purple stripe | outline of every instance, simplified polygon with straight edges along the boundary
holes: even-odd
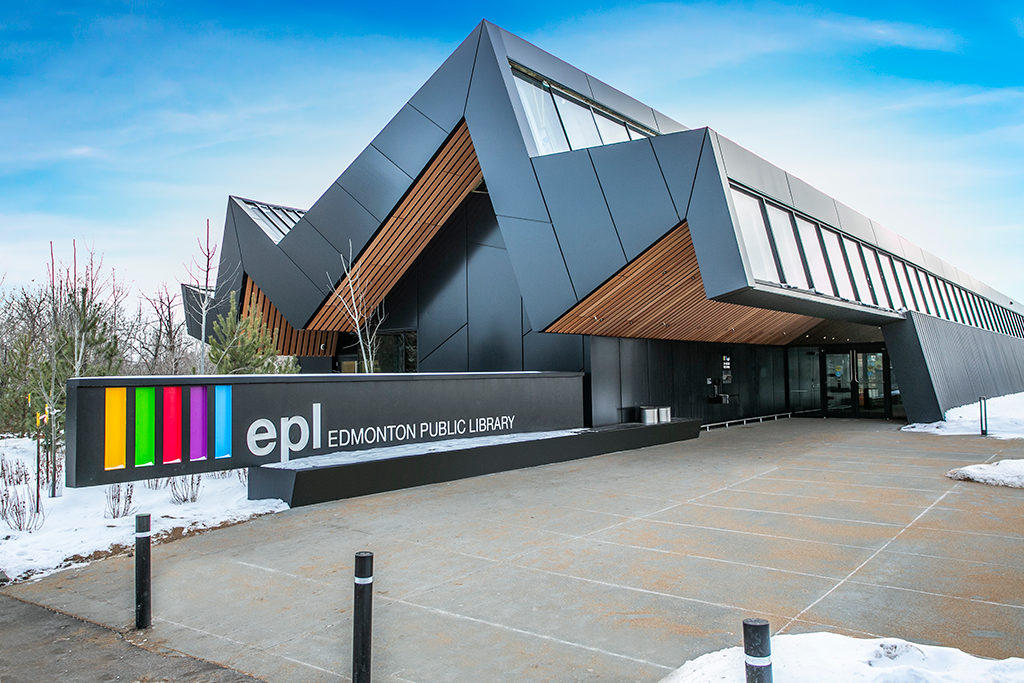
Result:
[[[207,386],[192,386],[190,390],[190,461],[203,460],[207,459]]]

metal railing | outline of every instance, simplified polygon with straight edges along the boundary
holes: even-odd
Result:
[[[711,423],[702,425],[702,429],[709,431],[714,428],[728,428],[735,425],[746,425],[754,422],[761,423],[767,420],[771,420],[776,421],[781,418],[790,418],[795,414],[792,412],[788,412],[769,415],[744,418],[715,423]]]

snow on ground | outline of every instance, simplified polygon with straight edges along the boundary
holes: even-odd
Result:
[[[947,472],[948,477],[959,480],[969,480],[987,484],[998,485],[1020,488],[1024,488],[1024,460],[1018,459],[1011,459],[997,462],[993,464],[979,464],[962,467]]]
[[[988,435],[1001,439],[1024,438],[1024,392],[990,399],[987,400],[988,423]],[[945,414],[945,420],[932,423],[914,423],[903,427],[903,431],[930,433],[940,435],[980,435],[980,416],[979,401],[948,410]]]
[[[771,639],[773,680],[787,683],[962,683],[1007,683],[1024,681],[1024,659],[991,660],[974,657],[954,648],[920,645],[894,638],[876,639],[859,639],[831,633],[810,633],[806,634],[776,636]],[[736,647],[707,654],[688,663],[665,678],[661,683],[742,683],[746,680],[743,648]]]
[[[135,512],[151,514],[152,529],[158,541],[161,534],[169,534],[175,529],[191,531],[215,527],[225,523],[241,521],[254,516],[288,509],[287,505],[278,499],[247,501],[247,486],[232,472],[218,479],[204,473],[201,479],[201,493],[196,503],[174,504],[168,486],[154,491],[141,482],[134,483],[133,502],[134,511],[127,517],[109,519],[104,516],[106,504],[106,487],[65,488],[59,498],[49,498],[45,489],[41,499],[46,518],[41,528],[33,532],[12,530],[0,520],[0,569],[13,579],[45,575],[63,567],[80,563],[95,553],[103,553],[115,545],[134,546]],[[34,476],[35,471],[36,445],[32,438],[0,438],[0,452],[7,461],[21,460]]]
[[[510,443],[530,441],[568,436],[585,431],[583,428],[557,431],[520,433],[455,439],[423,443],[416,443],[354,451],[349,451],[299,458],[281,463],[271,463],[264,466],[270,468],[299,470],[403,457],[438,452],[459,450]]]

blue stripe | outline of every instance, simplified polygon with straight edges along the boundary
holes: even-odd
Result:
[[[232,391],[232,386],[215,386],[215,458],[231,458]]]

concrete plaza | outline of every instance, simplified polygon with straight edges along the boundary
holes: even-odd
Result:
[[[796,419],[704,432],[697,440],[291,510],[154,548],[154,627],[144,636],[147,647],[187,653],[273,682],[346,681],[350,670],[353,554],[361,549],[375,552],[373,677],[378,681],[657,681],[691,658],[740,643],[740,620],[753,615],[769,619],[774,634],[827,630],[861,637],[892,636],[998,658],[1024,654],[1024,491],[949,480],[943,474],[955,466],[1024,456],[1024,443],[977,437],[943,437],[906,433],[884,421]],[[133,559],[117,557],[2,590],[10,595],[122,630],[133,624]]]

